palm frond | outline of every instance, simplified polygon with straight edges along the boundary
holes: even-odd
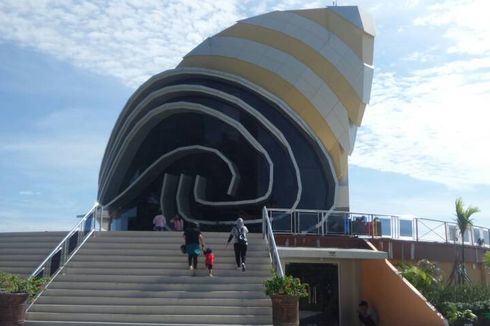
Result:
[[[459,219],[459,216],[463,216],[464,214],[464,203],[461,197],[460,197],[456,199],[455,204],[456,211],[456,215]]]
[[[467,217],[471,217],[474,214],[480,212],[480,209],[477,207],[469,206],[465,212],[465,214]]]
[[[466,210],[464,207],[464,202],[461,197],[460,197],[455,200],[456,220],[456,222],[460,231],[462,235],[465,233],[468,228],[468,227],[473,225],[473,219],[470,217],[474,214],[480,212],[479,208],[474,206],[469,206]]]

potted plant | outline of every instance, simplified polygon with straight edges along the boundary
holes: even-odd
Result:
[[[287,326],[299,325],[299,298],[308,297],[308,284],[300,282],[300,279],[289,276],[282,277],[274,273],[273,278],[265,281],[265,291],[267,295],[271,297],[273,313],[273,326]]]
[[[23,325],[27,303],[35,298],[41,291],[45,283],[45,279],[39,278],[25,278],[10,273],[0,272],[0,326],[6,326]]]

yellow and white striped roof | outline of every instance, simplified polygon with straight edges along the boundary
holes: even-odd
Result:
[[[207,39],[184,57],[177,69],[194,67],[208,69],[238,76],[251,82],[279,98],[295,112],[309,127],[324,146],[332,160],[338,180],[343,180],[347,175],[347,155],[352,152],[357,128],[361,123],[365,107],[369,100],[373,75],[373,55],[374,29],[371,17],[357,7],[351,6],[335,6],[326,8],[289,11],[277,11],[243,20],[212,37]]]

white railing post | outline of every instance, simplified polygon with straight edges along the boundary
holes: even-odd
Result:
[[[266,226],[266,234],[265,238],[266,238],[273,265],[277,274],[282,277],[285,276],[280,259],[277,249],[271,223],[268,214],[267,208],[264,205],[262,213],[263,220]]]
[[[418,219],[419,218],[415,218],[415,225],[416,239],[417,243],[419,240],[418,225],[419,225],[418,220]]]
[[[444,222],[445,234],[445,239],[446,241],[444,242],[448,243],[449,241],[448,230],[448,226],[447,222]]]

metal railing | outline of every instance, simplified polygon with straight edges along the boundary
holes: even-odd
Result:
[[[60,242],[43,261],[34,271],[31,275],[31,277],[41,277],[51,279],[58,274],[74,255],[93,233],[96,227],[96,218],[101,215],[101,207],[96,203],[91,209]]]
[[[267,208],[265,206],[262,211],[262,216],[263,222],[262,226],[263,236],[267,243],[273,266],[274,269],[277,274],[282,277],[285,276],[280,259],[277,249],[274,236],[272,227]]]
[[[395,215],[365,213],[334,211],[277,209],[267,209],[267,211],[274,233],[295,234],[338,235],[346,235],[364,237],[378,237],[426,242],[437,242],[446,243],[461,242],[461,236],[456,223],[441,220]],[[468,245],[490,247],[490,229],[478,226],[471,226],[464,235],[464,242]]]

